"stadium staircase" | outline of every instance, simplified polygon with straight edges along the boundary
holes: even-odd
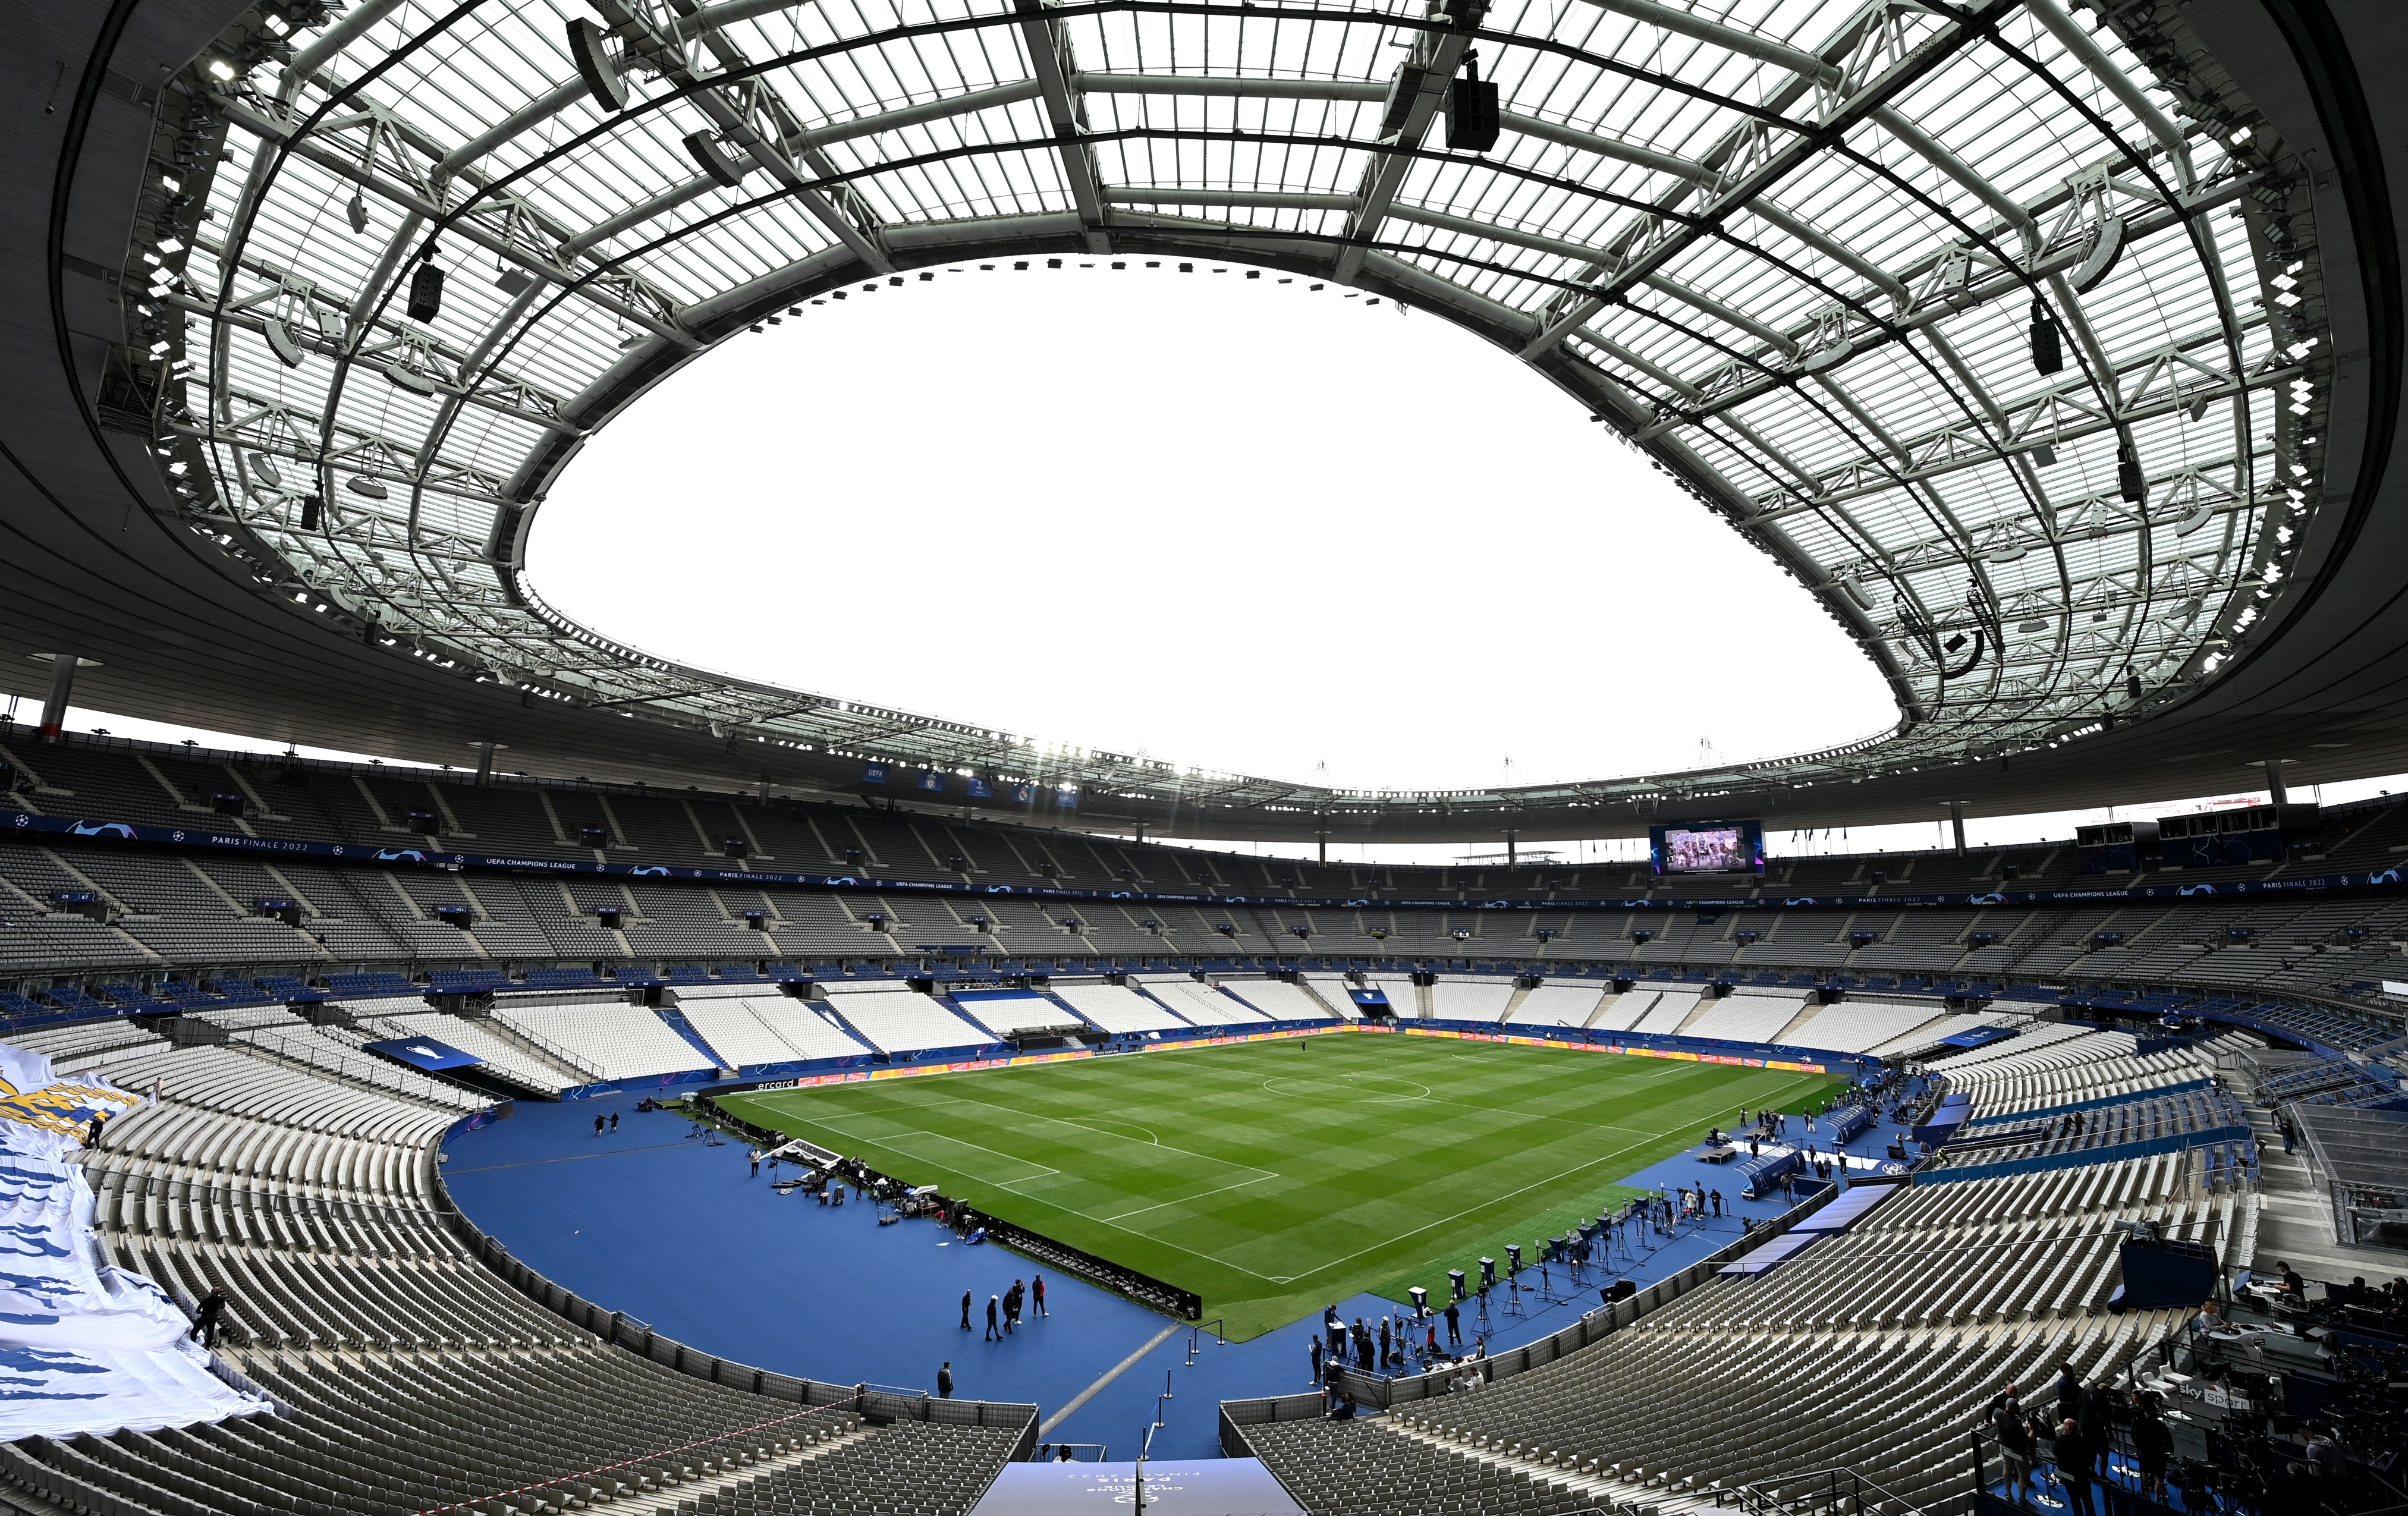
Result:
[[[659,1008],[654,1011],[658,1018],[706,1060],[709,1066],[732,1070],[738,1066],[708,1043],[685,1017],[673,1008]]]

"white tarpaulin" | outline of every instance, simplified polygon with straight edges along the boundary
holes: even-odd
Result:
[[[79,1166],[64,1161],[96,1117],[115,1118],[147,1101],[94,1074],[55,1079],[48,1057],[0,1043],[0,1440],[182,1425],[271,1409],[269,1403],[233,1389],[210,1372],[208,1353],[190,1339],[190,1322],[152,1281],[113,1266],[92,1227],[94,1197]]]

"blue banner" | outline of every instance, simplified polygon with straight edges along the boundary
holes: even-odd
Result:
[[[992,787],[985,779],[971,776],[968,780],[967,794],[971,798],[991,798],[993,794]]]
[[[2140,885],[2086,890],[1989,891],[1976,894],[1787,896],[1714,898],[1653,892],[1636,896],[1575,899],[1425,899],[1389,896],[1311,897],[1277,894],[1262,896],[1168,893],[884,879],[860,875],[786,874],[753,870],[583,861],[264,837],[204,827],[174,827],[0,811],[0,837],[133,842],[179,848],[380,863],[617,878],[663,878],[760,885],[790,885],[968,895],[1012,895],[1043,899],[1163,901],[1341,909],[1552,910],[1563,909],[1756,910],[1812,908],[1838,910],[1926,907],[1972,907],[2071,904],[2401,890],[2399,867],[2208,884]],[[1032,794],[1034,786],[1023,784],[1014,791]]]
[[[1075,788],[1066,787],[1055,790],[1054,794],[1056,807],[1065,809],[1077,809],[1079,802],[1079,793]]]
[[[923,770],[919,776],[917,787],[922,792],[943,793],[946,787],[945,777],[941,772],[931,770]]]
[[[473,1065],[482,1063],[480,1058],[429,1037],[412,1037],[371,1042],[364,1045],[366,1051],[383,1054],[423,1069],[431,1071]]]
[[[887,765],[881,764],[869,764],[865,766],[862,779],[862,783],[882,785],[887,782],[888,775]]]
[[[1010,798],[1013,803],[1026,804],[1034,800],[1035,787],[1032,783],[1022,782],[1011,785]]]

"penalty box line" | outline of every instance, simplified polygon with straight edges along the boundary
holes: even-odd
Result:
[[[1118,1221],[1108,1217],[1095,1215],[1035,1196],[1022,1195],[1021,1198],[1033,1200],[1039,1204],[1047,1205],[1057,1210],[1122,1232],[1132,1237],[1139,1237],[1156,1245],[1168,1248],[1213,1266],[1229,1268],[1265,1282],[1275,1283],[1283,1281],[1234,1264],[1211,1254],[1200,1252],[1143,1230],[1120,1224]],[[988,1152],[1010,1162],[1033,1167],[1045,1168],[1046,1166],[978,1144],[967,1142],[957,1138],[947,1138],[962,1145]],[[1006,1181],[982,1180],[976,1176],[954,1170],[961,1178],[977,1182],[992,1184],[995,1188],[1010,1191],[1016,1194],[1020,1194],[1012,1186],[1048,1176],[1031,1176],[1027,1179]],[[885,1145],[884,1139],[854,1134],[846,1133],[842,1127],[825,1121],[814,1120],[810,1123],[822,1126],[841,1136],[853,1136],[856,1141],[876,1142]],[[1283,1177],[1268,1170],[1256,1170],[1258,1176],[1276,1179]],[[1047,1168],[1047,1175],[1058,1177],[1062,1171]],[[1166,1203],[1173,1205],[1189,1203],[1182,1200]],[[1234,1167],[1248,1167],[1253,1166],[1228,1165]],[[1241,1181],[1247,1183],[1258,1182],[1258,1179]],[[1188,1154],[1201,1158],[1207,1155]],[[935,1160],[920,1160],[934,1164]],[[1207,1161],[1219,1162],[1223,1161],[1207,1159]],[[1141,1214],[1140,1211],[1126,1214]],[[1102,1134],[1112,1137],[1116,1134]],[[936,1164],[941,1169],[943,1165]],[[1124,1142],[1129,1139],[1120,1138]],[[1185,1150],[1168,1150],[1179,1151]],[[1007,1109],[1011,1108],[997,1108]]]
[[[983,1109],[1009,1113],[1022,1120],[1061,1124],[1109,1137],[1134,1146],[1152,1146],[1162,1151],[1177,1153],[1228,1169],[1248,1171],[1260,1178],[1281,1179],[1285,1176],[1258,1166],[1219,1158],[1160,1142],[1158,1138],[1150,1143],[1137,1144],[1124,1134],[1068,1118],[1030,1112],[1000,1103],[960,1094],[939,1094],[928,1097],[956,1104],[969,1104]]]

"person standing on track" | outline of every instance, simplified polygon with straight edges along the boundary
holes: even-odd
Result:
[[[993,1341],[1002,1340],[1004,1335],[999,1328],[1000,1295],[991,1294],[986,1312],[986,1335],[982,1340]]]
[[[1051,1315],[1046,1305],[1045,1283],[1040,1273],[1036,1273],[1032,1279],[1032,1286],[1033,1297],[1036,1312],[1039,1316]]]
[[[953,1387],[953,1380],[949,1360],[944,1362],[937,1378],[937,1386],[938,1394],[940,1398],[952,1398]]]
[[[972,1328],[971,1314],[973,1300],[973,1292],[966,1288],[961,1303],[960,1329],[967,1332]]]
[[[1459,1313],[1457,1305],[1451,1302],[1447,1307],[1445,1312],[1449,1346],[1461,1345]]]
[[[1319,1386],[1323,1380],[1323,1351],[1321,1336],[1317,1333],[1312,1336],[1309,1340],[1309,1351],[1312,1367],[1312,1382]]]

